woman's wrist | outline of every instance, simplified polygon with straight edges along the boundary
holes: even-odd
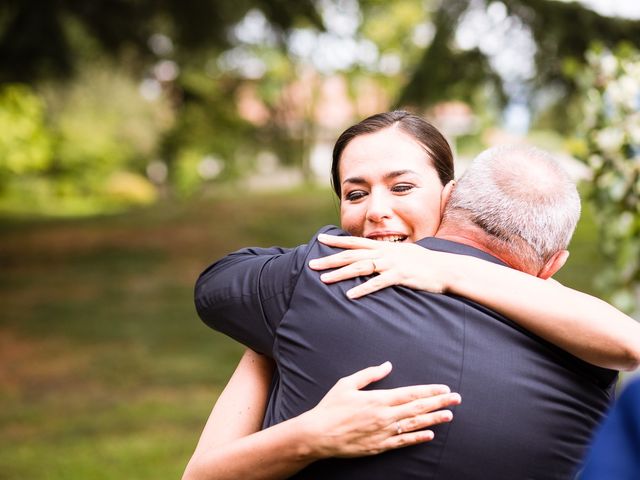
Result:
[[[290,420],[291,424],[290,427],[294,436],[292,440],[296,448],[295,455],[300,462],[309,463],[325,458],[330,458],[333,454],[330,445],[322,441],[324,429],[322,427],[322,423],[315,418],[316,414],[315,409],[312,409]]]
[[[436,270],[442,293],[448,293],[457,294],[462,286],[465,279],[465,272],[469,268],[461,255],[439,252],[434,252],[438,256],[434,259],[438,264]],[[427,268],[434,269],[434,265],[427,265]]]

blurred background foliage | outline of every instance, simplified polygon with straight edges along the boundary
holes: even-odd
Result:
[[[597,43],[586,53],[587,63],[576,68],[575,76],[581,93],[579,106],[582,116],[576,127],[577,133],[573,149],[574,154],[590,167],[592,178],[588,185],[588,197],[594,205],[600,234],[600,248],[608,260],[608,266],[596,279],[596,286],[611,297],[615,304],[628,311],[632,311],[637,304],[640,279],[640,52],[632,44],[622,43],[614,50],[609,50]]]
[[[637,208],[638,118],[637,92],[631,92],[624,110],[611,114],[611,89],[596,72],[599,57],[624,61],[623,86],[638,80],[632,74],[638,63],[632,45],[640,44],[640,20],[599,13],[593,9],[604,2],[541,0],[397,0],[334,0],[140,1],[70,1],[4,0],[0,9],[0,213],[71,216],[112,212],[165,199],[183,198],[248,179],[257,185],[326,182],[331,142],[345,126],[372,113],[402,106],[427,116],[446,133],[463,160],[489,145],[526,136],[583,160],[596,176],[591,197],[597,203],[603,248],[617,267],[600,282],[619,305],[632,310],[633,286],[638,281]],[[591,161],[603,152],[594,140],[601,133],[630,131],[618,150],[618,160]],[[630,195],[620,202],[617,192],[623,182]],[[607,180],[617,175],[622,178],[618,183]]]
[[[0,302],[4,309],[0,329],[0,429],[0,465],[7,478],[151,478],[179,476],[207,412],[238,357],[239,347],[199,325],[189,301],[194,277],[211,260],[245,244],[295,244],[305,241],[320,224],[337,222],[335,198],[327,191],[332,143],[345,127],[372,113],[401,107],[423,115],[442,129],[454,147],[460,171],[477,152],[496,143],[526,141],[554,151],[580,180],[586,209],[560,280],[608,298],[621,308],[638,315],[640,255],[640,14],[635,1],[487,0],[160,0],[51,0],[1,0],[0,5]]]

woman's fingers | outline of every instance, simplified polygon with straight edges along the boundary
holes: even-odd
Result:
[[[446,407],[460,403],[460,395],[448,393],[450,389],[444,385],[417,385],[384,390],[360,390],[366,386],[387,376],[393,369],[389,361],[380,365],[367,368],[340,379],[315,408],[304,414],[317,440],[317,449],[321,457],[332,456],[349,457],[375,454],[386,450],[428,441],[433,438],[433,432],[424,430],[430,426],[452,420],[452,413]]]
[[[412,432],[391,436],[384,441],[381,445],[381,451],[391,450],[426,442],[434,439],[434,433],[430,430],[424,430],[420,431]]]
[[[329,284],[344,280],[358,277],[371,275],[375,273],[378,266],[377,265],[375,259],[366,258],[366,259],[360,260],[327,273],[323,273],[320,277],[322,282]]]
[[[411,432],[425,429],[425,428],[452,421],[453,417],[453,413],[449,410],[440,410],[435,412],[431,412],[424,414],[396,421],[394,425],[396,428],[396,432]]]
[[[391,438],[421,431],[426,431],[430,432],[429,439],[433,439],[433,431],[425,429],[444,423],[447,423],[453,420],[453,413],[449,410],[441,410],[443,411],[434,412],[401,420],[395,422],[391,425],[391,429],[393,432],[390,437]]]
[[[385,288],[398,284],[394,276],[383,273],[370,279],[363,283],[354,287],[346,292],[347,297],[351,299],[356,299]],[[321,275],[321,280],[326,281],[323,279]],[[331,283],[330,281],[325,283]]]
[[[433,440],[434,434],[433,430],[425,430],[425,428],[452,421],[453,417],[453,413],[447,409],[435,412],[429,413],[396,421],[390,426],[394,432],[389,437],[384,440],[380,446],[382,450],[394,449],[425,442]]]
[[[326,270],[326,269],[342,267],[365,259],[369,259],[377,255],[370,250],[346,250],[335,254],[315,259],[309,261],[309,267],[315,270]]]
[[[447,385],[437,384],[426,384],[424,385],[413,385],[384,390],[372,390],[372,392],[377,392],[384,399],[384,403],[391,406],[406,404],[413,401],[438,395],[441,395],[450,393],[450,389]]]
[[[448,407],[457,405],[461,403],[461,396],[457,393],[447,393],[419,399],[394,407],[393,416],[394,420],[397,421],[422,415],[444,409]]]
[[[380,365],[366,368],[356,372],[348,376],[341,378],[337,383],[348,388],[352,388],[359,390],[372,383],[380,380],[388,375],[392,371],[392,366],[390,362],[386,361]]]
[[[425,249],[416,244],[383,242],[359,237],[340,237],[324,235],[320,239],[325,243],[347,249],[339,253],[310,261],[309,266],[316,270],[335,269],[320,276],[321,280],[328,284],[377,273],[378,275],[364,283],[349,290],[346,295],[353,300],[390,286],[401,285],[412,289],[442,294],[446,289],[451,277],[450,269],[444,267],[452,263],[456,255]]]
[[[318,241],[324,244],[335,247],[356,249],[361,248],[376,248],[380,245],[378,241],[361,237],[347,236],[337,236],[325,234],[318,234]]]

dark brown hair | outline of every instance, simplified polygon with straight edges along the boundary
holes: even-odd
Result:
[[[413,138],[425,149],[437,172],[442,185],[446,185],[450,181],[454,179],[454,173],[453,156],[449,145],[447,141],[437,128],[422,118],[406,111],[398,110],[394,111],[375,114],[350,127],[344,131],[336,141],[333,151],[331,173],[331,180],[333,188],[339,198],[341,197],[341,188],[339,174],[339,164],[341,155],[350,141],[360,135],[373,133],[397,124],[399,129]]]

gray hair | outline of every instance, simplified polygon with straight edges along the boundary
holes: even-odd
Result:
[[[488,149],[476,157],[455,187],[445,209],[444,219],[462,216],[486,232],[495,246],[505,248],[539,270],[557,251],[565,249],[568,245],[580,215],[580,199],[575,185],[566,172],[549,153],[531,146],[515,145],[506,145]]]

